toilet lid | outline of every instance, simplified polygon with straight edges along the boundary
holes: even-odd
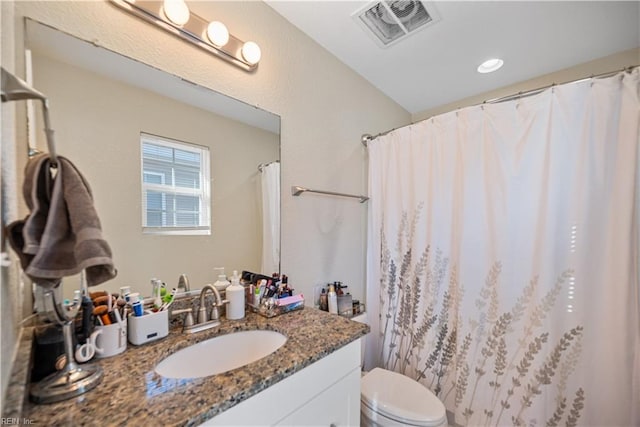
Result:
[[[442,402],[426,388],[417,382],[401,374],[379,368],[375,368],[361,379],[361,398],[365,404],[375,411],[385,416],[403,423],[421,426],[439,425],[446,417],[446,410]]]

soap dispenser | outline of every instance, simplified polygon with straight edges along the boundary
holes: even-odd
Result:
[[[244,288],[240,283],[240,277],[237,271],[234,271],[230,285],[226,289],[226,298],[229,302],[226,313],[227,319],[234,320],[245,318],[245,292]]]
[[[224,291],[230,284],[224,272],[224,267],[219,267],[214,269],[217,273],[217,280],[213,285],[219,292]]]

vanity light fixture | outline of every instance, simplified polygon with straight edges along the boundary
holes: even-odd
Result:
[[[256,43],[251,41],[244,42],[242,49],[242,55],[245,60],[251,64],[257,64],[261,57],[261,51],[259,47]]]
[[[164,0],[162,7],[163,16],[167,18],[170,22],[178,26],[182,26],[186,24],[190,17],[190,13],[189,9],[184,0]]]
[[[184,0],[145,1],[141,0],[109,0],[115,5],[139,18],[156,25],[177,36],[194,44],[199,47],[248,71],[253,71],[257,67],[261,57],[260,47],[253,41],[244,42],[230,34],[225,25],[218,21],[208,21],[190,11]]]
[[[477,71],[480,73],[489,73],[497,70],[503,66],[504,62],[502,59],[497,58],[493,58],[483,62],[479,67],[478,65]]]
[[[223,47],[228,43],[229,39],[229,33],[227,27],[222,23],[218,21],[214,21],[209,23],[207,29],[207,37],[212,43],[218,47]]]

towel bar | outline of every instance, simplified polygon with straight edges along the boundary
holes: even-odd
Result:
[[[309,192],[328,195],[359,199],[360,203],[363,203],[370,199],[369,197],[361,195],[354,195],[350,194],[319,190],[314,190],[299,186],[291,186],[292,196],[298,196],[305,192]]]

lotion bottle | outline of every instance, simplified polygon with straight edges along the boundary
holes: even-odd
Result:
[[[336,314],[338,314],[337,298],[337,294],[336,294],[334,285],[330,285],[329,291],[328,294],[328,303],[329,313]]]
[[[217,281],[212,285],[220,292],[226,290],[230,283],[227,279],[226,275],[224,273],[224,267],[218,267],[213,270],[218,272]]]
[[[230,285],[226,289],[226,298],[229,302],[227,308],[226,315],[227,319],[235,320],[244,318],[245,314],[245,292],[244,288],[240,283],[240,277],[237,271],[234,271]]]

